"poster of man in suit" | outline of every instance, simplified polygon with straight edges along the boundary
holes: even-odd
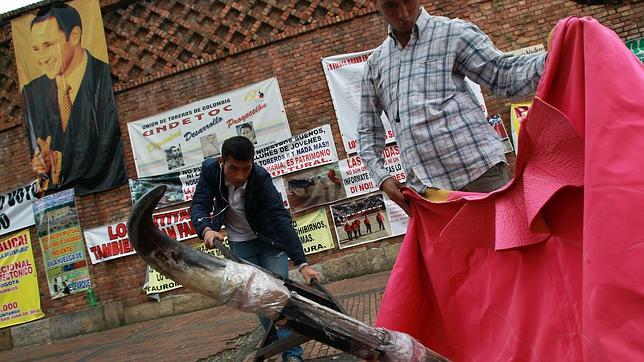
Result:
[[[25,119],[31,154],[31,166],[40,181],[42,190],[52,192],[73,187],[81,195],[107,190],[126,183],[125,161],[111,79],[102,20],[98,0],[78,1],[52,4],[12,21],[12,31],[17,63],[19,82],[25,105]]]

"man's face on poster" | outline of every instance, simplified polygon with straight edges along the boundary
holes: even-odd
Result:
[[[250,127],[242,127],[240,131],[241,135],[242,136],[248,139],[252,142],[255,142],[255,135],[253,129]]]
[[[44,21],[34,24],[31,31],[32,48],[37,62],[49,79],[53,79],[62,74],[71,64],[74,54],[75,48],[79,45],[80,39],[80,27],[75,27],[71,32],[68,40],[63,31],[59,29],[58,24],[56,19],[52,17]]]

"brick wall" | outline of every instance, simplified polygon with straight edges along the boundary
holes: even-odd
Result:
[[[278,79],[292,134],[298,134],[317,125],[331,123],[340,158],[345,157],[328,89],[320,61],[321,57],[375,48],[384,38],[386,29],[371,0],[243,1],[210,1],[200,0],[151,2],[110,0],[101,2],[129,178],[136,176],[126,124],[132,121],[270,77]],[[570,1],[454,0],[438,2],[421,1],[429,13],[473,21],[492,38],[500,50],[511,50],[542,43],[557,20],[569,15],[592,16],[616,31],[623,40],[644,37],[641,0],[624,1],[621,5],[582,6]],[[17,79],[9,24],[0,29],[0,157],[4,161],[0,166],[0,190],[7,191],[32,180],[22,109],[22,99],[17,90]],[[101,302],[123,301],[126,306],[142,303],[148,299],[140,288],[143,282],[145,266],[136,255],[90,266],[92,283]],[[126,219],[131,206],[128,186],[124,185],[116,190],[77,198],[81,226],[86,229]],[[41,302],[48,317],[85,308],[86,303],[82,294],[53,301],[49,298],[39,243],[34,241],[34,253],[39,274]],[[400,237],[343,250],[332,250],[310,256],[310,261],[316,262],[341,255],[400,241]],[[509,100],[485,96],[490,113],[500,113],[509,129]],[[32,241],[38,239],[32,226]],[[186,293],[185,288],[174,293]]]

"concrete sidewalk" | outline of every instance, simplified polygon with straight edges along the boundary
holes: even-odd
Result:
[[[144,360],[171,361],[237,361],[250,360],[262,335],[257,316],[238,311],[224,306],[163,318],[61,340],[57,340],[47,344],[33,345],[0,352],[0,361],[140,361]],[[384,289],[389,275],[387,271],[330,283],[326,286],[350,316],[370,325],[374,323]],[[305,360],[345,361],[354,358],[314,341],[304,344]]]

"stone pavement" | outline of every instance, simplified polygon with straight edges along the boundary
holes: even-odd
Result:
[[[0,361],[154,361],[241,361],[251,359],[262,333],[256,316],[222,306],[153,320],[75,337],[59,340],[46,344],[26,346],[0,352]],[[370,325],[374,323],[389,272],[386,271],[331,283],[325,286],[335,297],[350,316]],[[314,341],[304,344],[305,359],[319,361],[348,361],[354,358]]]

